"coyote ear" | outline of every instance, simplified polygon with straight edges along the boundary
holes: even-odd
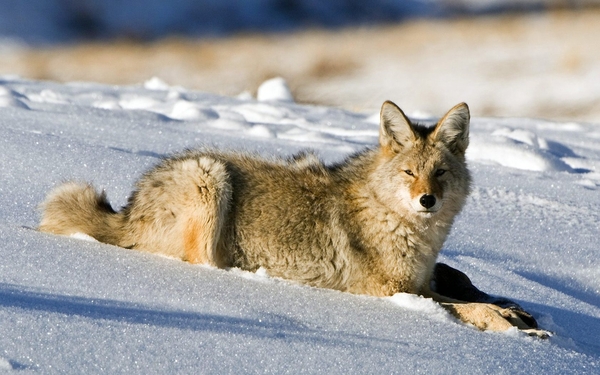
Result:
[[[379,138],[380,146],[384,149],[390,150],[394,152],[399,152],[402,148],[411,147],[415,140],[415,136],[413,131],[411,122],[397,105],[390,101],[387,101],[383,103],[380,114],[380,133]]]
[[[446,114],[438,123],[435,128],[432,136],[435,141],[441,141],[449,148],[452,153],[459,155],[464,155],[469,143],[469,130],[470,114],[469,109],[466,103],[460,103],[449,110]]]

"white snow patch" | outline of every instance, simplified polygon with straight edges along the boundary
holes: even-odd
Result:
[[[589,179],[583,179],[581,180],[575,182],[575,183],[586,188],[594,190],[600,185],[598,183]]]
[[[168,117],[175,119],[182,120],[192,120],[201,121],[211,119],[215,119],[219,117],[217,112],[210,108],[201,108],[195,104],[185,100],[177,100],[173,105],[172,110],[168,113]]]
[[[409,310],[422,312],[431,318],[443,321],[455,321],[447,311],[436,302],[429,298],[425,298],[418,295],[406,293],[397,293],[390,297],[383,298],[401,307]]]
[[[293,96],[285,79],[281,77],[277,77],[268,80],[262,83],[259,87],[257,93],[257,100],[262,101],[285,102],[293,102],[294,100]]]
[[[118,101],[114,100],[100,100],[92,103],[92,106],[96,108],[108,110],[117,110],[122,108]]]
[[[258,124],[258,125],[253,126],[248,130],[248,134],[253,136],[267,138],[271,138],[275,137],[275,133],[268,128],[267,126]]]
[[[26,103],[21,100],[21,95],[19,95],[13,91],[5,87],[0,86],[0,108],[5,107],[13,107],[25,109],[29,109],[29,107]]]
[[[135,95],[124,95],[119,102],[120,107],[124,109],[133,110],[150,110],[156,108],[160,106],[161,102],[151,97],[147,97]]]
[[[4,358],[0,357],[0,371],[6,371],[13,370],[13,367],[9,360],[8,360]]]
[[[98,242],[95,238],[87,234],[79,232],[78,232],[69,236],[69,237],[80,240],[91,242]]]
[[[244,91],[240,93],[236,96],[237,99],[242,100],[252,100],[253,98],[252,94],[248,91]]]
[[[0,107],[14,107],[26,109],[30,108],[23,102],[18,99],[15,98],[10,96],[0,96]]]
[[[144,88],[151,90],[163,91],[171,89],[170,88],[170,86],[165,82],[159,78],[157,77],[152,77],[152,78],[144,82]]]
[[[277,281],[269,276],[266,269],[261,267],[254,272],[246,271],[238,268],[232,268],[228,269],[228,272],[232,273],[245,279],[261,282],[273,282]]]
[[[469,147],[467,151],[467,159],[475,161],[481,161],[494,162],[500,165],[513,168],[532,171],[564,171],[571,172],[572,168],[566,163],[558,157],[540,147],[540,143],[548,145],[541,142],[536,135],[529,131],[503,129],[495,132],[483,138],[477,135],[472,135]]]
[[[239,121],[231,119],[223,118],[219,118],[212,121],[210,121],[210,125],[215,128],[225,131],[242,130],[246,130],[252,127],[245,121]]]

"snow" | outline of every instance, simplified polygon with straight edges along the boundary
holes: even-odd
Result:
[[[188,147],[216,147],[285,156],[309,146],[328,162],[339,161],[352,152],[377,143],[377,116],[372,113],[354,113],[329,107],[301,106],[289,101],[258,101],[248,97],[230,98],[170,86],[155,78],[139,86],[118,87],[87,83],[62,84],[0,77],[0,369],[5,372],[54,374],[131,373],[147,374],[184,373],[499,373],[593,374],[600,372],[600,264],[597,239],[600,220],[600,125],[511,118],[473,118],[468,161],[474,176],[473,191],[443,250],[440,260],[467,273],[481,290],[514,299],[557,335],[547,340],[531,338],[515,330],[499,333],[481,332],[457,321],[432,301],[407,293],[379,299],[308,287],[267,276],[263,269],[255,274],[239,270],[221,270],[102,244],[83,236],[59,237],[34,231],[40,217],[36,207],[50,189],[65,180],[89,181],[106,190],[114,208],[124,205],[137,177],[164,156]]]
[[[273,101],[290,102],[294,100],[293,96],[287,83],[284,78],[280,77],[276,77],[263,82],[259,87],[257,93],[257,101]]]

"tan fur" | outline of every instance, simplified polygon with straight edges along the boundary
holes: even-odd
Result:
[[[507,319],[483,304],[456,305],[461,301],[448,300],[430,290],[430,283],[436,260],[456,215],[461,209],[469,192],[470,178],[464,154],[468,144],[469,112],[465,103],[454,106],[434,128],[413,125],[395,104],[386,101],[381,110],[380,147],[361,152],[336,165],[326,166],[311,154],[300,154],[288,160],[269,160],[250,155],[212,151],[188,151],[164,160],[140,179],[126,207],[117,213],[111,209],[103,194],[96,194],[91,186],[69,183],[54,190],[42,205],[43,215],[39,230],[59,234],[86,233],[101,241],[124,247],[172,256],[194,263],[204,263],[220,267],[237,267],[252,271],[262,267],[271,275],[315,286],[368,295],[387,296],[400,292],[419,293],[435,298],[461,319],[484,329],[502,330],[512,325]]]

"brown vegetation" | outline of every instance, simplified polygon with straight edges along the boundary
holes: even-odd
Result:
[[[261,81],[279,75],[287,79],[298,101],[338,106],[356,110],[376,110],[385,99],[395,100],[410,112],[418,109],[437,114],[449,105],[461,101],[468,101],[476,116],[523,116],[600,121],[600,49],[592,47],[594,35],[600,35],[600,10],[588,9],[578,11],[563,11],[448,20],[422,20],[380,27],[347,29],[338,31],[310,30],[290,34],[242,35],[224,39],[195,40],[172,38],[144,44],[127,41],[82,44],[41,49],[17,48],[0,52],[0,74],[16,74],[27,78],[62,81],[89,81],[116,84],[138,84],[155,75],[170,84],[226,95],[236,95],[244,91],[255,92]]]

